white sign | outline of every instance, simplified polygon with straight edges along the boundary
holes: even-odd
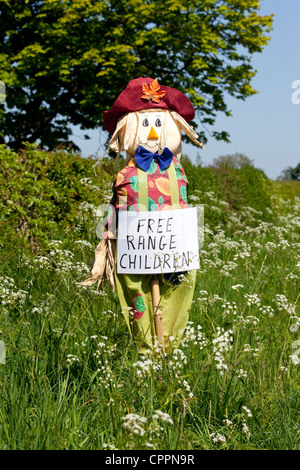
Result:
[[[197,209],[194,207],[185,209],[145,212],[123,211],[119,211],[117,252],[118,256],[117,263],[117,272],[127,274],[139,273],[142,274],[148,274],[171,273],[199,269],[199,251],[197,217]]]

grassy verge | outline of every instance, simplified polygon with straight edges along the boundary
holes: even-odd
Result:
[[[2,248],[0,336],[6,347],[6,360],[0,367],[0,449],[194,449],[299,449],[299,339],[300,324],[299,305],[299,231],[300,223],[299,184],[266,181],[265,197],[268,202],[266,214],[255,202],[239,200],[233,205],[225,196],[217,180],[214,188],[191,185],[191,202],[205,203],[205,238],[201,253],[201,267],[197,274],[197,283],[188,326],[181,346],[170,360],[138,357],[121,315],[117,297],[106,284],[99,293],[94,287],[79,287],[78,283],[87,276],[95,245],[93,218],[86,217],[85,226],[74,208],[74,216],[83,229],[71,233],[62,229],[57,237],[47,236],[36,253],[6,244]]]

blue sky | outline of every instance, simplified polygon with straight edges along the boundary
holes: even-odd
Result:
[[[296,98],[300,98],[300,36],[299,32],[300,10],[300,0],[261,0],[261,14],[274,14],[273,30],[270,34],[271,39],[262,53],[253,55],[252,63],[257,72],[252,82],[252,86],[259,92],[245,101],[236,100],[228,97],[227,102],[234,116],[230,117],[218,115],[214,128],[216,130],[225,130],[229,132],[231,143],[219,142],[211,137],[203,151],[189,144],[183,144],[183,152],[189,155],[192,161],[196,163],[196,154],[200,153],[204,165],[210,165],[215,157],[239,152],[244,154],[254,161],[255,167],[263,169],[270,179],[276,179],[281,173],[283,169],[289,166],[294,167],[300,162],[300,104],[293,103],[292,98],[293,93]],[[106,134],[101,129],[87,132],[74,128],[73,140],[80,147],[83,156],[96,155],[100,156],[105,150],[104,146],[106,138]],[[298,80],[299,94],[291,85]],[[90,134],[91,139],[87,141],[82,139],[83,134]]]

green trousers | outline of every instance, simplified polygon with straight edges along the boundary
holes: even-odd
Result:
[[[147,351],[152,351],[155,344],[155,326],[152,302],[151,285],[152,275],[139,275],[115,274],[116,289],[124,317],[132,337],[139,353],[145,355]],[[163,315],[163,325],[166,354],[171,355],[173,349],[178,348],[188,321],[190,308],[192,303],[195,285],[196,271],[190,271],[185,274],[185,279],[178,284],[174,285],[160,277],[160,305]],[[132,300],[138,293],[142,295],[146,308],[142,317],[137,320],[134,319],[128,306],[131,305]]]

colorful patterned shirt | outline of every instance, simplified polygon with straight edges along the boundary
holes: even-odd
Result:
[[[115,238],[116,234],[115,230],[117,226],[116,213],[120,208],[130,211],[139,211],[138,172],[137,165],[133,157],[128,163],[117,175],[113,187],[113,195],[107,215],[107,220],[106,231],[103,238]],[[167,170],[161,170],[157,162],[153,159],[147,172],[148,190],[148,197],[149,211],[171,210],[171,196],[170,183]],[[187,186],[188,182],[183,168],[179,161],[173,157],[179,192],[179,202],[181,208],[187,208]]]

